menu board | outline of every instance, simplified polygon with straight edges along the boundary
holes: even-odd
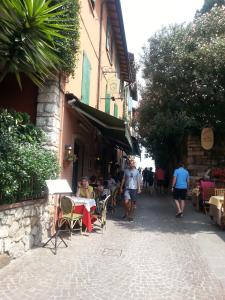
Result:
[[[58,179],[54,180],[47,180],[45,181],[48,189],[49,194],[67,194],[72,193],[71,187],[70,186],[67,181],[68,180],[62,179]]]

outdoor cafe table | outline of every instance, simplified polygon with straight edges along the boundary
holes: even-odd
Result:
[[[210,196],[209,203],[210,205],[209,214],[213,219],[216,223],[216,224],[221,225],[222,210],[222,206],[224,202],[224,196],[212,196],[211,198]]]
[[[74,197],[71,197],[75,207],[74,209],[74,213],[82,214],[83,215],[82,222],[85,226],[86,227],[88,232],[91,232],[93,228],[91,218],[91,211],[94,211],[96,207],[96,204],[95,199],[91,199],[78,197],[72,196]]]

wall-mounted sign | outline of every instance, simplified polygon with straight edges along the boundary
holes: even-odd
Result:
[[[212,128],[203,128],[201,134],[201,145],[203,149],[207,150],[211,150],[213,148],[214,142],[214,133]]]

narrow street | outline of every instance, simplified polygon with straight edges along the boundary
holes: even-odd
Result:
[[[0,300],[15,299],[27,299],[38,300],[49,299],[104,300],[113,299],[117,300],[144,299],[148,300],[163,299],[167,300],[172,299],[204,299],[225,299],[225,233],[212,224],[208,217],[195,211],[189,202],[184,218],[178,220],[174,216],[174,210],[171,199],[166,196],[158,197],[145,194],[140,197],[134,223],[120,220],[122,213],[119,209],[114,216],[109,218],[106,231],[102,234],[95,232],[87,236],[81,236],[77,234],[73,236],[68,248],[60,247],[55,257],[48,248],[39,248],[31,250],[22,257],[15,260],[0,270]]]

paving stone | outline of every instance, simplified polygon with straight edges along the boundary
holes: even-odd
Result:
[[[183,219],[175,219],[174,214],[174,209],[170,198],[165,196],[160,198],[155,196],[150,197],[145,194],[140,197],[134,223],[130,223],[121,220],[122,211],[118,208],[114,216],[108,218],[106,231],[102,234],[94,232],[88,236],[75,235],[68,242],[68,249],[61,244],[55,257],[49,248],[37,248],[27,252],[23,257],[15,260],[0,270],[0,299],[5,300],[9,299],[18,300],[22,299],[79,300],[124,300],[140,299],[153,300],[180,300],[184,299],[191,300],[210,299],[221,300],[225,299],[225,285],[224,278],[220,279],[210,262],[207,255],[211,248],[221,255],[215,261],[216,268],[220,264],[220,275],[225,269],[221,263],[225,253],[225,243],[221,236],[221,232],[211,224],[206,215],[195,213],[190,204]],[[203,243],[209,234],[212,242]]]

